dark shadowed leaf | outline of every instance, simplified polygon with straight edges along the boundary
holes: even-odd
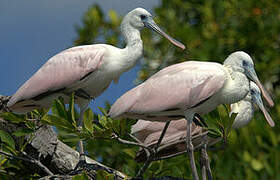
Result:
[[[14,139],[9,135],[10,134],[2,130],[0,130],[0,137],[1,141],[5,143],[10,147],[14,149],[15,149],[15,144]]]

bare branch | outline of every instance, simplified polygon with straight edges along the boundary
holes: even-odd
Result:
[[[29,156],[24,152],[23,153],[27,158],[22,157],[13,155],[0,150],[0,154],[1,154],[8,157],[12,159],[14,158],[29,162],[35,164],[43,170],[45,170],[43,171],[49,175],[53,175],[53,173],[45,166],[39,161]]]
[[[153,150],[149,147],[148,147],[141,143],[138,143],[122,139],[118,137],[118,135],[114,133],[111,137],[113,139],[114,139],[123,144],[132,145],[144,148],[150,151],[151,151]]]

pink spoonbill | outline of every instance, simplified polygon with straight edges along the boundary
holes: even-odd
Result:
[[[185,143],[186,135],[187,123],[185,119],[181,119],[176,121],[171,121],[169,126],[165,133],[160,145],[157,147],[158,142],[161,136],[165,126],[165,122],[154,122],[143,120],[138,120],[136,124],[132,126],[131,131],[132,134],[145,145],[152,148],[155,147],[159,149],[155,149],[157,153],[155,157],[163,159],[176,156],[181,154],[185,152]],[[240,101],[231,105],[230,117],[232,113],[236,113],[237,115],[234,120],[232,127],[235,129],[240,128],[248,124],[252,120],[254,113],[256,104],[263,113],[265,117],[269,121],[273,124],[275,124],[269,114],[264,107],[261,96],[260,90],[256,84],[251,81],[250,84],[250,90],[246,97]],[[191,135],[192,139],[195,149],[203,143],[207,143],[205,146],[205,152],[204,156],[206,161],[204,165],[207,167],[209,179],[213,179],[212,178],[209,160],[208,156],[206,152],[206,145],[210,146],[220,141],[222,138],[217,138],[207,137],[207,141],[204,141],[205,132],[202,127],[197,125],[193,122],[191,129]],[[149,158],[146,153],[142,148],[137,154],[136,160],[140,162],[146,160],[146,163]],[[201,118],[196,114],[194,120],[201,120]]]
[[[266,119],[272,123],[270,124],[274,124],[273,120],[265,108],[262,101],[260,89],[258,87],[255,83],[251,81],[250,84],[250,90],[246,97],[237,103],[231,104],[231,108],[230,115],[235,112],[237,115],[234,120],[232,127],[235,129],[243,127],[247,125],[252,119],[254,115],[255,105],[262,111]],[[136,124],[131,127],[131,133],[143,143],[147,146],[154,146],[158,141],[165,124],[164,122],[154,122],[143,120],[138,120]],[[175,142],[173,143],[179,142],[178,145],[174,145],[174,143],[172,147],[168,147],[174,150],[166,151],[165,152],[177,154],[181,151],[186,151],[182,148],[186,145],[179,140],[185,139],[186,135],[187,123],[185,119],[181,119],[176,121],[171,121],[171,122],[166,132],[162,141],[161,146],[163,146],[171,142]],[[202,133],[202,127],[197,125],[194,123],[192,124],[191,133],[192,137],[198,135],[196,134]],[[143,150],[142,155],[140,154],[137,156],[143,156]],[[164,156],[169,155],[167,154],[163,154]],[[201,143],[196,143],[197,145]]]
[[[51,58],[28,80],[19,88],[9,101],[7,105],[13,112],[22,113],[28,112],[34,109],[45,107],[50,107],[54,99],[62,96],[66,101],[73,92],[75,93],[76,103],[80,108],[79,126],[82,126],[82,121],[83,113],[91,100],[99,96],[109,86],[112,81],[117,82],[121,74],[132,68],[143,55],[143,43],[139,32],[146,27],[160,34],[172,43],[180,48],[185,49],[185,46],[168,35],[159,28],[153,20],[151,14],[143,8],[136,8],[130,12],[124,17],[120,27],[126,43],[126,48],[119,48],[106,44],[98,44],[73,47],[57,54]],[[82,143],[80,141],[80,153],[83,154]]]
[[[198,176],[193,153],[194,149],[191,140],[191,126],[195,113],[202,115],[214,110],[219,104],[233,104],[243,99],[249,91],[250,86],[249,81],[250,80],[256,83],[270,106],[274,105],[273,101],[260,82],[254,69],[254,64],[252,58],[246,53],[241,51],[237,51],[228,56],[222,65],[218,63],[210,62],[189,61],[169,66],[159,71],[144,82],[121,96],[112,106],[109,114],[112,118],[121,117],[127,117],[152,121],[166,121],[184,118],[187,120],[187,138],[186,136],[187,151],[189,155],[193,178],[197,180]],[[268,122],[272,127],[274,124],[268,120]]]

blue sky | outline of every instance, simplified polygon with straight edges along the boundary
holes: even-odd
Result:
[[[74,26],[76,24],[81,24],[81,20],[84,13],[91,5],[96,3],[100,5],[103,10],[107,12],[111,9],[116,10],[119,14],[124,15],[131,10],[137,7],[142,7],[153,13],[151,9],[160,3],[159,0],[118,0],[120,1],[112,0],[84,0],[80,1],[74,0],[13,0],[1,0],[0,5],[0,83],[0,94],[5,95],[11,95],[27,80],[51,57],[57,53],[71,46],[74,40],[77,36]],[[134,87],[133,81],[136,77],[139,67],[139,63],[135,68],[122,75],[118,84],[112,84],[104,93],[91,103],[90,107],[96,109],[97,105],[102,107],[107,99],[111,104],[126,91]]]

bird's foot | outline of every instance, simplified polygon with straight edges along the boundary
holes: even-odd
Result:
[[[208,180],[212,180],[213,179],[211,170],[209,157],[207,153],[207,136],[204,136],[203,141],[202,147],[201,150],[201,157],[200,162],[202,169],[202,176],[203,180],[205,179],[206,180],[206,175],[207,173]]]

